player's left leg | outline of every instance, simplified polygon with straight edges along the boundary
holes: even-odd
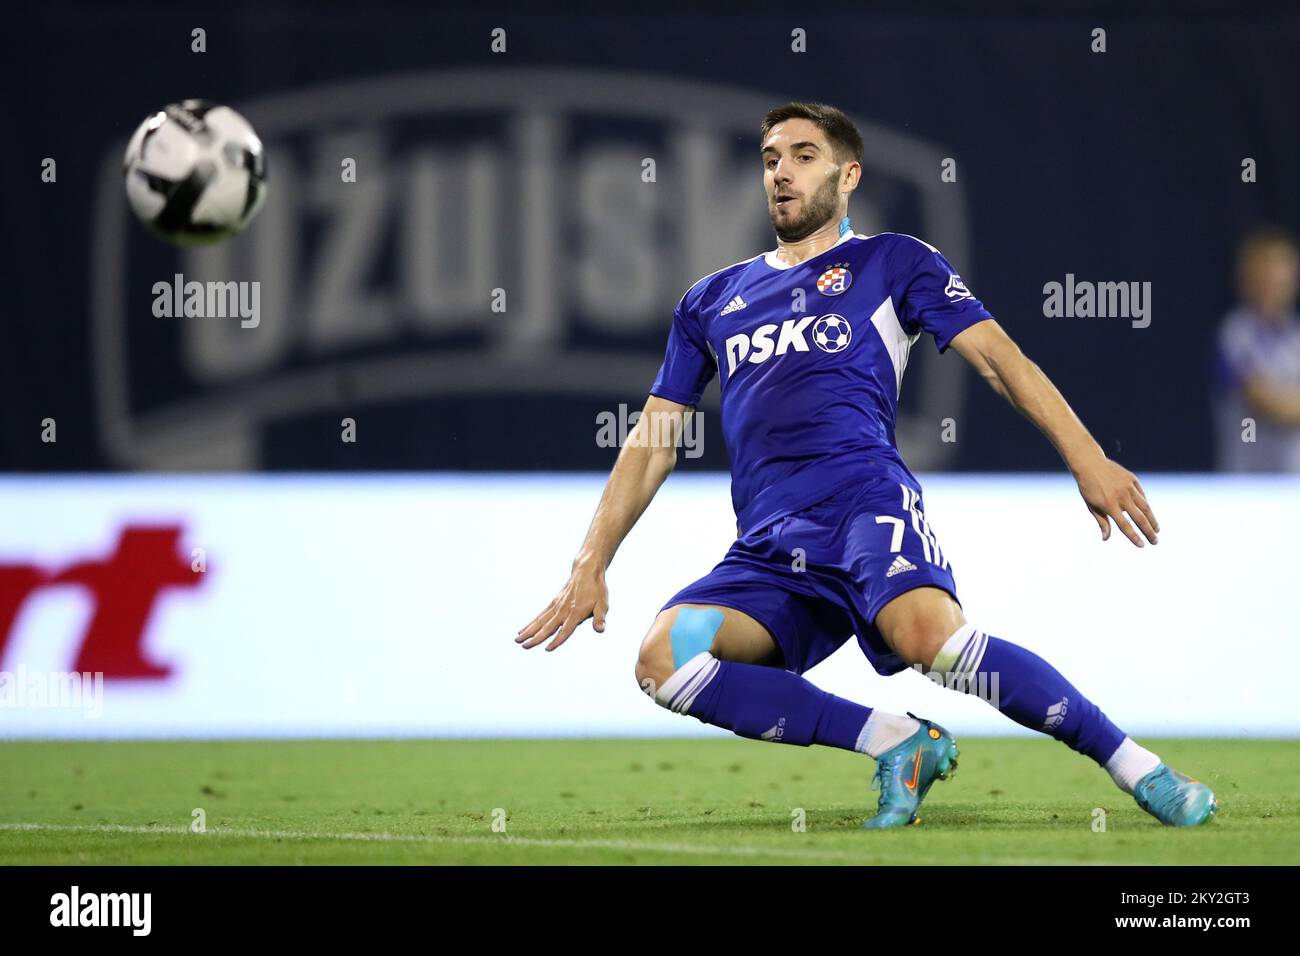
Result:
[[[758,586],[752,582],[720,594],[720,600],[743,604],[769,624],[735,607],[711,603],[704,595],[709,587],[715,592],[728,569],[723,570],[686,590],[698,599],[668,606],[660,612],[642,644],[636,666],[637,685],[659,705],[751,739],[807,746],[816,744],[869,754],[873,757],[915,734],[920,727],[914,719],[883,712],[829,693],[784,666],[786,657],[799,653],[800,645],[790,638],[796,626],[804,642],[817,635],[811,611],[798,597],[773,587]]]
[[[734,582],[731,592],[718,592],[718,599],[747,606],[767,624],[731,606],[709,603],[708,596],[729,573],[725,564],[710,577],[686,590],[696,603],[671,604],[660,613],[642,645],[636,668],[637,683],[662,706],[729,730],[742,737],[806,746],[816,744],[869,754],[878,760],[875,779],[881,791],[878,813],[863,823],[866,828],[892,828],[919,822],[917,811],[932,784],[954,772],[959,751],[951,735],[931,722],[908,715],[894,715],[827,693],[784,665],[788,661],[799,672],[844,642],[842,627],[819,620],[815,605],[779,588]],[[826,607],[827,616],[839,617],[833,608]]]
[[[873,621],[884,642],[909,666],[919,664],[944,676],[944,686],[968,692],[980,687],[998,690],[982,698],[1018,724],[1052,736],[1102,765],[1120,788],[1136,797],[1138,804],[1166,824],[1184,826],[1206,823],[1217,808],[1210,788],[1167,767],[1157,755],[1139,746],[1049,663],[1031,651],[978,630],[967,623],[956,601],[944,589],[918,586],[888,601]]]

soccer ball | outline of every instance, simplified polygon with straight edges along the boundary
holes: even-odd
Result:
[[[169,106],[145,119],[132,136],[123,159],[126,190],[132,210],[151,231],[167,241],[184,246],[211,244],[241,231],[259,210],[266,191],[263,145],[250,124],[233,109],[199,100],[187,100]]]
[[[813,330],[813,336],[815,344],[824,351],[830,353],[840,352],[849,345],[851,338],[851,328],[848,322],[841,316],[832,314],[824,316],[817,320]]]

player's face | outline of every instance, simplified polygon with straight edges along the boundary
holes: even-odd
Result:
[[[815,232],[838,214],[840,206],[840,166],[835,162],[829,142],[819,128],[811,121],[795,118],[775,126],[762,145],[762,158],[769,215],[778,238],[788,242],[798,241]]]
[[[1243,297],[1263,315],[1280,318],[1288,315],[1294,308],[1300,286],[1300,260],[1297,256],[1297,250],[1285,243],[1272,242],[1256,246],[1246,257],[1242,265],[1240,279]]]

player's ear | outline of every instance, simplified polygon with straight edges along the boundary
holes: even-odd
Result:
[[[841,190],[850,193],[855,190],[860,180],[861,172],[861,164],[855,161],[847,164],[841,172]]]

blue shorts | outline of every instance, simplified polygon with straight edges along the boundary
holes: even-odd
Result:
[[[924,515],[919,488],[884,477],[842,490],[804,510],[782,517],[739,538],[711,573],[678,592],[663,607],[702,603],[740,610],[764,625],[782,650],[787,670],[802,674],[833,653],[855,634],[862,650],[878,673],[889,676],[908,667],[886,644],[872,622],[887,602],[912,588],[938,586],[957,599],[955,583],[949,563]]]

